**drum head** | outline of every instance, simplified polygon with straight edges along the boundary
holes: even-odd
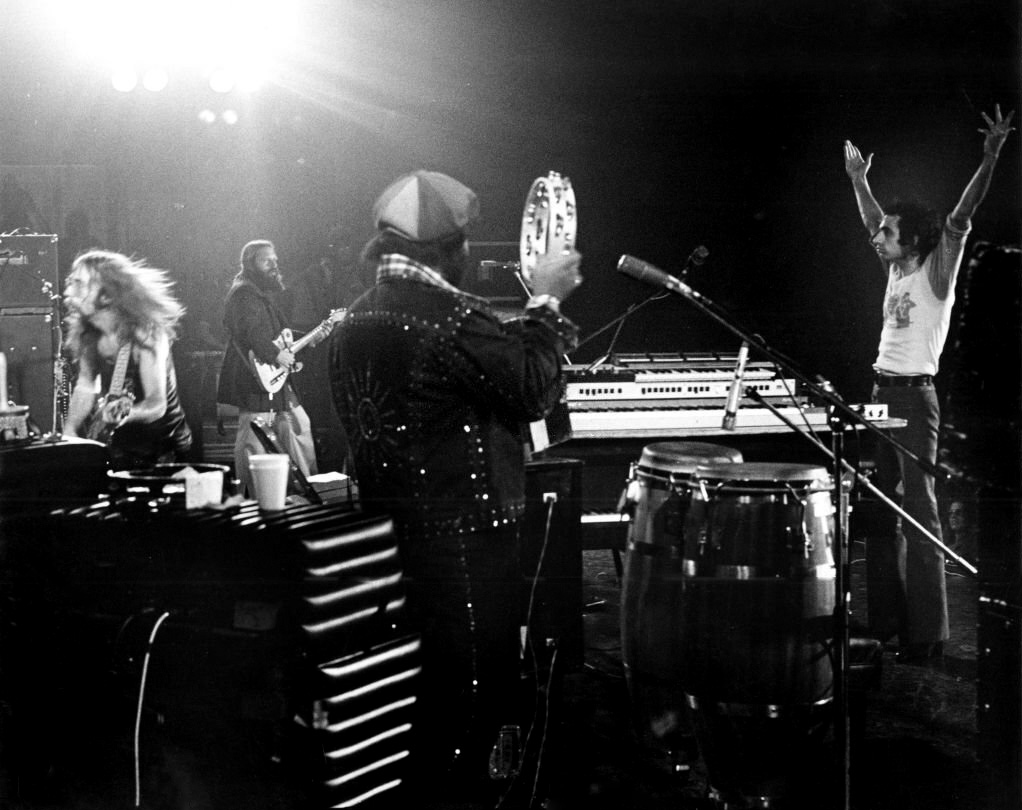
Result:
[[[690,474],[702,465],[721,464],[740,464],[743,455],[737,450],[729,447],[708,443],[680,441],[676,442],[659,442],[645,446],[642,452],[639,464],[640,469],[653,470],[672,473]]]
[[[822,482],[828,489],[830,485],[830,476],[828,470],[818,465],[762,462],[729,463],[710,462],[700,465],[694,472],[693,477],[708,481],[725,482],[739,484],[786,484]]]

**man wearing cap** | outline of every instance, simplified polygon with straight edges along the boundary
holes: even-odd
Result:
[[[532,278],[532,294],[521,319],[502,324],[483,301],[461,291],[457,286],[468,261],[466,229],[478,216],[477,195],[452,177],[420,170],[393,182],[372,209],[378,233],[365,247],[362,258],[376,265],[376,285],[354,303],[331,344],[331,393],[351,443],[364,509],[392,515],[399,536],[408,591],[408,618],[423,635],[424,666],[415,760],[423,785],[487,785],[487,761],[502,724],[517,722],[513,697],[517,688],[519,611],[518,526],[525,504],[523,424],[545,417],[561,395],[561,358],[575,343],[578,329],[559,313],[559,303],[579,285],[579,253],[541,257]]]
[[[271,426],[280,447],[306,476],[317,473],[317,464],[310,420],[289,377],[280,390],[271,395],[261,383],[250,362],[249,351],[262,363],[276,365],[291,372],[297,369],[296,355],[286,346],[282,348],[274,342],[288,324],[286,316],[292,310],[295,291],[314,282],[317,274],[306,274],[293,289],[284,290],[275,249],[272,241],[252,240],[243,247],[240,258],[241,267],[226,297],[224,321],[229,337],[218,383],[217,403],[238,407],[238,427],[234,450],[235,473],[243,488],[254,494],[247,460],[252,453],[262,453],[266,451],[250,425],[257,419]],[[328,335],[324,333],[309,342],[310,346],[322,341]]]

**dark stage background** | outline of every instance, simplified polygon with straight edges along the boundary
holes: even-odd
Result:
[[[478,190],[484,217],[472,237],[485,241],[517,241],[525,195],[534,179],[554,170],[571,177],[577,193],[586,284],[566,307],[587,334],[651,291],[614,271],[617,258],[625,252],[677,271],[695,246],[706,245],[710,256],[688,282],[812,373],[828,377],[852,401],[867,398],[884,280],[866,240],[843,167],[842,142],[848,137],[874,158],[871,180],[881,202],[896,194],[923,195],[947,211],[981,159],[980,112],[1019,107],[1019,11],[1017,2],[751,0],[499,2],[384,0],[380,2],[293,2],[299,21],[299,46],[288,51],[284,75],[236,104],[241,120],[233,127],[202,125],[193,114],[210,92],[197,77],[156,93],[115,94],[105,73],[81,66],[44,2],[4,0],[0,92],[0,165],[35,190],[43,228],[61,235],[62,265],[89,242],[141,255],[173,271],[190,316],[183,340],[195,340],[201,320],[217,329],[222,299],[242,243],[257,236],[275,240],[286,273],[296,273],[319,257],[331,226],[343,224],[365,240],[372,200],[393,177],[419,166],[448,172]],[[617,350],[736,350],[736,341],[679,298],[648,305],[623,328]],[[1019,242],[1019,135],[1012,135],[976,221],[972,239],[1012,245]],[[584,362],[606,351],[609,331],[575,357]],[[271,29],[253,47],[271,52],[280,47]]]

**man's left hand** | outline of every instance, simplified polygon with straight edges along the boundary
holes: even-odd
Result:
[[[998,103],[995,107],[995,120],[991,119],[985,112],[980,112],[987,126],[986,130],[980,127],[979,132],[985,135],[984,148],[984,153],[996,158],[1005,140],[1014,128],[1010,126],[1015,110],[1010,111],[1006,117],[1003,117]]]

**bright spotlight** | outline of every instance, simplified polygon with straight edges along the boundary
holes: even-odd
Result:
[[[214,92],[221,93],[228,93],[235,87],[235,81],[233,73],[229,70],[225,68],[217,68],[211,72],[209,79],[209,86]]]
[[[222,120],[228,125],[235,125],[239,119],[238,113],[232,109],[228,109],[222,112]]]
[[[145,88],[152,92],[159,92],[166,88],[169,82],[169,76],[167,72],[164,68],[149,68],[143,76],[142,83]]]
[[[138,80],[138,76],[134,69],[126,67],[116,69],[112,74],[111,79],[112,86],[115,90],[126,93],[131,91],[137,86]]]
[[[242,91],[251,92],[258,90],[265,80],[265,69],[251,63],[240,62],[236,69],[237,79],[237,85]]]
[[[205,124],[211,124],[215,123],[217,117],[213,110],[207,109],[201,110],[198,114],[199,121]]]

